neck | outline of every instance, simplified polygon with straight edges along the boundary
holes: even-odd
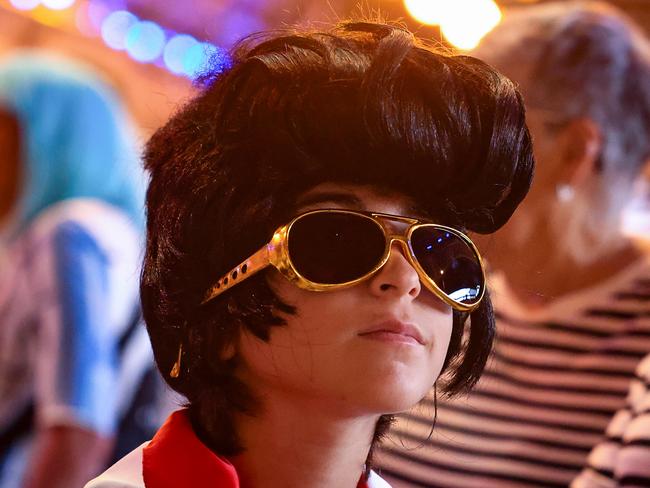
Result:
[[[486,257],[491,268],[502,272],[516,298],[529,307],[542,306],[571,293],[601,284],[641,257],[641,253],[628,239],[621,235],[616,241],[622,244],[600,253],[595,259],[576,259],[571,253],[563,252],[558,244],[561,237],[554,236],[550,230],[538,225],[537,232],[530,234],[532,238],[518,241],[512,234],[512,227],[507,226],[484,243]]]
[[[266,397],[264,401],[264,409],[256,416],[241,416],[236,420],[237,431],[245,448],[243,453],[230,459],[239,474],[242,488],[301,486],[320,487],[356,487],[363,472],[365,463],[371,444],[378,416],[346,418],[337,417],[332,411],[327,412],[318,402],[300,402],[295,399],[282,399],[275,401]]]

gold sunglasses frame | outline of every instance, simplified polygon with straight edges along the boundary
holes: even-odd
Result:
[[[482,301],[485,291],[485,271],[482,258],[478,250],[469,237],[454,228],[422,221],[414,218],[382,213],[340,209],[318,209],[301,213],[286,224],[281,226],[275,231],[271,240],[256,252],[220,278],[205,294],[202,304],[205,304],[247,278],[272,265],[287,279],[298,287],[312,291],[328,291],[350,287],[365,280],[382,268],[389,259],[393,242],[398,242],[404,250],[404,254],[410,265],[414,268],[425,287],[447,304],[458,311],[467,312],[474,310]],[[335,213],[356,215],[370,220],[380,228],[385,237],[386,244],[382,258],[373,269],[361,277],[348,282],[336,284],[324,284],[312,282],[300,274],[294,266],[289,254],[288,238],[293,225],[302,218],[319,213]],[[428,276],[418,262],[410,244],[412,233],[422,227],[432,227],[455,235],[468,245],[477,257],[482,273],[482,287],[476,303],[467,304],[453,300],[440,289],[433,279]],[[384,225],[380,219],[408,224],[404,234],[394,234]]]

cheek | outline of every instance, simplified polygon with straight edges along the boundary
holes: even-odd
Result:
[[[271,285],[282,300],[297,307],[296,315],[285,316],[286,325],[272,328],[271,340],[267,343],[245,333],[240,342],[240,354],[242,358],[242,380],[256,391],[268,393],[274,391],[296,398],[296,394],[326,402],[333,401],[338,409],[348,408],[355,412],[392,413],[406,410],[422,399],[436,380],[444,363],[452,329],[452,313],[449,307],[443,306],[437,297],[424,295],[408,308],[409,319],[417,323],[429,340],[426,346],[408,346],[382,343],[361,338],[357,333],[384,317],[382,304],[368,300],[362,292],[349,289],[338,292],[320,293],[308,292],[295,287],[282,278],[278,280],[271,277]]]
[[[441,371],[446,358],[452,333],[453,325],[453,316],[451,312],[442,314],[438,312],[432,313],[429,311],[422,319],[423,323],[427,323],[432,331],[432,335],[433,339],[429,347],[428,362],[428,368],[431,375],[427,380],[430,386],[436,381]]]
[[[432,352],[439,353],[442,349],[445,354],[449,344],[453,328],[453,313],[451,307],[444,303],[431,292],[423,288],[416,307],[416,317],[426,331],[434,337],[432,348]]]
[[[238,347],[243,372],[248,378],[243,378],[245,383],[260,391],[270,388],[278,388],[286,392],[290,390],[301,389],[307,392],[319,383],[329,367],[328,361],[341,351],[342,342],[340,322],[342,316],[338,308],[323,302],[325,298],[331,298],[330,294],[316,294],[303,291],[288,283],[287,286],[272,286],[282,301],[297,308],[295,315],[283,314],[276,311],[276,315],[284,318],[285,324],[271,327],[269,340],[266,342],[247,332],[243,332]]]
[[[421,356],[418,371],[412,377],[412,398],[417,402],[424,396],[439,377],[446,358],[453,329],[453,314],[451,308],[430,293],[423,290],[423,294],[418,301],[419,302],[415,309],[415,319],[421,326],[424,332],[430,339],[425,355]]]
[[[442,371],[449,350],[449,346],[452,329],[451,323],[448,328],[447,328],[438,335],[432,356],[433,369],[435,373],[432,384],[436,382]]]

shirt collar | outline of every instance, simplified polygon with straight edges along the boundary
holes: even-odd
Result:
[[[239,488],[239,478],[233,465],[225,459],[218,456],[205,446],[196,435],[193,430],[186,410],[180,410],[172,413],[143,451],[143,476],[146,488],[187,488],[199,486],[213,486],[221,488]],[[369,488],[369,484],[363,475],[356,488]]]

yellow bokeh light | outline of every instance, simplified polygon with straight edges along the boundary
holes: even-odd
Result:
[[[404,0],[405,7],[412,16],[421,23],[432,25],[440,24],[442,33],[449,42],[460,49],[467,50],[474,48],[483,36],[491,30],[500,22],[502,15],[498,5],[492,0]]]
[[[71,9],[63,10],[52,10],[42,5],[40,5],[30,12],[31,17],[37,21],[43,24],[54,27],[59,27],[70,23],[73,17]]]
[[[491,0],[453,0],[455,13],[445,15],[441,23],[441,32],[450,43],[463,50],[468,50],[476,47],[482,38],[496,26],[500,21],[502,17],[501,11],[495,2]]]
[[[408,12],[412,16],[419,22],[430,25],[437,25],[441,23],[443,13],[447,6],[445,5],[453,2],[442,0],[404,0],[404,4]]]

